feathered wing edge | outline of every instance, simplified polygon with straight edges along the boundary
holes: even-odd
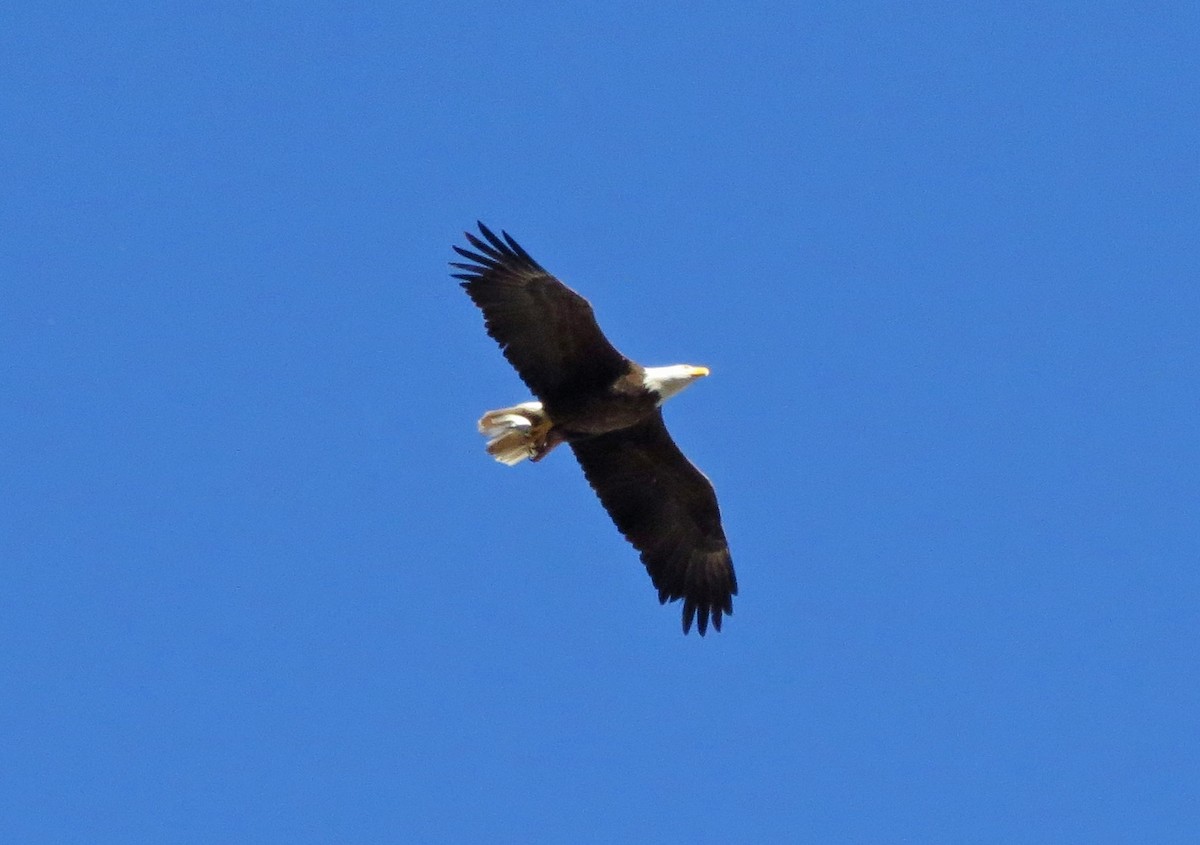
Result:
[[[452,266],[469,272],[452,274],[453,277],[468,282],[476,281],[487,270],[495,271],[503,267],[510,269],[521,269],[531,273],[544,273],[550,276],[507,232],[502,230],[503,241],[481,221],[477,221],[478,228],[489,243],[485,243],[469,231],[463,233],[470,244],[480,252],[476,253],[457,246],[452,247],[456,253],[474,263],[451,262]]]
[[[732,615],[732,596],[737,595],[737,582],[715,495],[710,481],[685,457],[668,434],[660,412],[637,426],[570,444],[585,475],[619,530],[638,551],[658,592],[660,604],[682,598],[682,626],[686,634],[695,620],[700,635],[705,635],[709,621],[720,632],[723,615]]]

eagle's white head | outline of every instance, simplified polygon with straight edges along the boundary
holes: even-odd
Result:
[[[644,386],[649,390],[657,394],[659,405],[691,384],[698,378],[709,375],[709,368],[690,365],[672,365],[660,367],[646,367],[643,374]]]

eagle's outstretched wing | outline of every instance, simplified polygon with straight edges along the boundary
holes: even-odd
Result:
[[[700,635],[705,633],[710,620],[719,632],[723,614],[732,614],[732,596],[737,594],[736,578],[722,525],[717,500],[711,483],[681,452],[666,429],[660,411],[643,422],[625,429],[570,444],[589,482],[621,533],[637,548],[662,602],[683,598],[682,620],[685,634],[695,618]]]
[[[606,387],[630,369],[632,363],[613,347],[599,328],[589,302],[541,267],[504,231],[502,240],[481,223],[477,224],[485,241],[468,232],[464,234],[475,252],[455,246],[455,252],[474,263],[452,263],[466,272],[453,274],[484,314],[486,328],[531,391],[552,409],[561,397]]]

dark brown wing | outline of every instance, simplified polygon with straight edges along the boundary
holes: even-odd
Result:
[[[557,398],[566,394],[602,389],[627,372],[632,364],[609,343],[597,324],[590,303],[536,263],[505,231],[500,239],[482,223],[478,224],[485,241],[469,233],[464,234],[475,252],[455,246],[455,252],[474,263],[451,263],[466,272],[453,274],[484,314],[486,327],[518,374],[538,398],[552,406]]]
[[[710,619],[719,632],[723,614],[732,614],[732,596],[737,594],[736,579],[713,487],[706,477],[683,455],[667,431],[660,411],[637,426],[570,444],[587,478],[621,533],[638,549],[662,602],[683,598],[683,631],[687,633],[695,616],[700,634],[705,634]]]

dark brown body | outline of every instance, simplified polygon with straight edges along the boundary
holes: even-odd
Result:
[[[601,391],[583,393],[544,403],[555,428],[567,442],[632,427],[650,416],[658,406],[658,397],[643,386],[641,366],[631,363],[631,370]]]
[[[574,443],[634,426],[646,420],[658,409],[659,397],[644,387],[641,366],[630,362],[631,370],[600,392],[589,392],[550,404],[544,403],[549,426],[543,431],[535,432],[534,452],[530,457],[536,463],[544,458],[557,446],[563,443]]]

